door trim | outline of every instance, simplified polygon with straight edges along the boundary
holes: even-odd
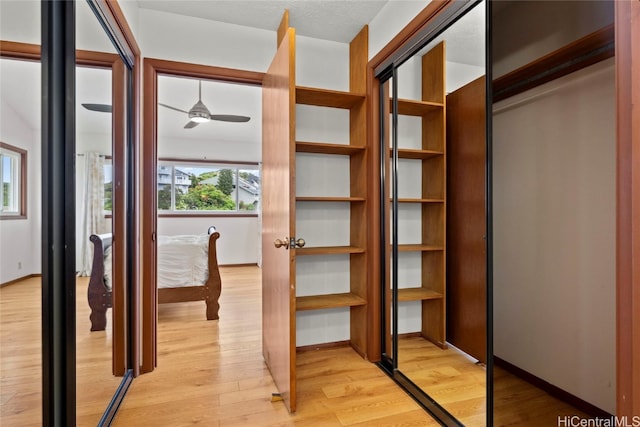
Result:
[[[640,84],[638,77],[640,73],[640,1],[621,1],[615,3],[615,47],[617,110],[617,240],[616,274],[617,288],[617,361],[616,365],[617,401],[616,415],[631,417],[640,414],[640,333],[640,272],[640,171],[636,170],[640,163]]]

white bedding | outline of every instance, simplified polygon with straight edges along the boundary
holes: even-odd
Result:
[[[208,249],[209,235],[193,235],[159,236],[157,243],[157,282],[159,288],[170,288],[203,285],[208,278]],[[105,253],[105,285],[111,290],[111,270],[112,262],[110,246]]]
[[[159,288],[170,288],[190,286],[203,285],[208,278],[208,246],[209,236],[205,234],[197,235],[159,236],[157,244],[157,282]]]

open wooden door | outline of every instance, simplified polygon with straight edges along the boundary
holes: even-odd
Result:
[[[447,96],[447,267],[447,341],[482,362],[486,362],[486,238],[485,179],[486,168],[485,113],[485,78],[481,77]]]
[[[262,155],[263,159],[262,180],[262,265],[262,309],[263,355],[278,390],[290,412],[294,412],[296,408],[295,359],[296,352],[295,319],[295,251],[289,247],[295,235],[295,44],[295,29],[284,27],[277,51],[263,81],[263,138]]]

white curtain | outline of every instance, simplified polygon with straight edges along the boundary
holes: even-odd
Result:
[[[82,249],[82,265],[80,271],[80,276],[89,276],[91,272],[93,253],[93,244],[89,241],[89,237],[93,234],[101,234],[106,232],[106,221],[104,215],[104,157],[95,152],[87,152],[85,155],[85,168],[84,193],[83,204],[81,245]]]

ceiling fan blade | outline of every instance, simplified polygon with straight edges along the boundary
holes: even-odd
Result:
[[[187,111],[174,107],[162,103],[158,103],[158,105],[180,112],[188,114],[188,111]]]
[[[87,103],[83,103],[82,106],[91,111],[110,113],[112,112],[112,106],[108,104]]]
[[[193,128],[199,125],[199,123],[198,122],[190,121],[184,126],[184,129],[188,129]]]
[[[215,120],[229,122],[248,122],[251,118],[246,116],[232,115],[225,115],[213,114],[209,116],[211,120]]]

